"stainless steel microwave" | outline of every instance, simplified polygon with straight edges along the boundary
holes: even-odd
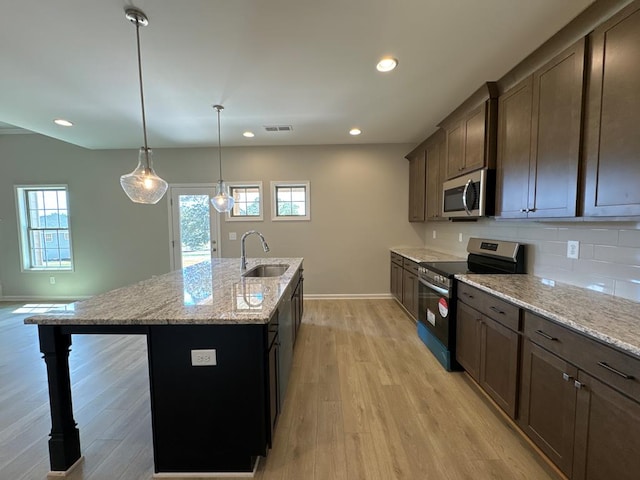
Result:
[[[448,181],[443,183],[443,216],[453,218],[472,218],[493,215],[494,211],[495,170],[490,170],[484,169],[475,171]]]

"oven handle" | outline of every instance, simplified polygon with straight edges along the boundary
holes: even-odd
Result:
[[[470,178],[465,185],[462,196],[462,200],[464,208],[468,216],[472,214],[468,207],[467,202],[467,195],[468,189],[472,182]]]
[[[419,282],[425,286],[445,296],[449,299],[449,290],[435,285],[424,280],[425,279],[419,278]]]

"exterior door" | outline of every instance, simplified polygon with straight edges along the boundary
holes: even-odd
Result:
[[[220,238],[218,213],[210,202],[211,197],[215,194],[213,185],[195,185],[191,186],[169,186],[171,244],[171,266],[174,270],[183,268],[205,260],[220,256]]]

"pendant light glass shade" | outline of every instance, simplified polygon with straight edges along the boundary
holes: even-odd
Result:
[[[213,207],[220,213],[231,212],[235,202],[234,198],[230,196],[228,187],[222,179],[222,161],[221,146],[220,123],[220,111],[225,108],[221,105],[214,105],[213,108],[217,110],[218,136],[219,169],[220,176],[216,188],[216,195],[211,200]]]
[[[158,176],[153,169],[152,162],[152,151],[148,146],[147,142],[146,121],[141,62],[139,27],[148,25],[148,20],[145,14],[141,11],[135,8],[127,8],[125,12],[126,19],[136,26],[137,54],[143,130],[144,142],[144,146],[139,149],[138,165],[135,170],[128,174],[121,176],[120,181],[121,186],[128,197],[135,203],[148,204],[156,204],[164,195],[168,187],[167,182]]]
[[[218,212],[222,213],[231,211],[233,207],[235,202],[234,198],[230,196],[228,188],[223,180],[219,180],[216,186],[216,194],[211,201],[214,207]]]
[[[150,204],[156,204],[164,195],[168,187],[168,183],[158,176],[153,169],[152,162],[152,150],[141,147],[139,151],[139,155],[138,164],[135,170],[130,173],[120,177],[120,184],[127,196],[135,203]]]

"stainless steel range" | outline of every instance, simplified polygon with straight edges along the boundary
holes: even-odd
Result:
[[[514,274],[525,273],[525,246],[517,242],[474,238],[470,238],[467,247],[468,256],[467,261],[447,262],[422,262],[419,268],[419,304],[418,333],[421,339],[448,371],[461,369],[455,359],[456,317],[456,286],[455,275],[465,273],[488,274]]]

